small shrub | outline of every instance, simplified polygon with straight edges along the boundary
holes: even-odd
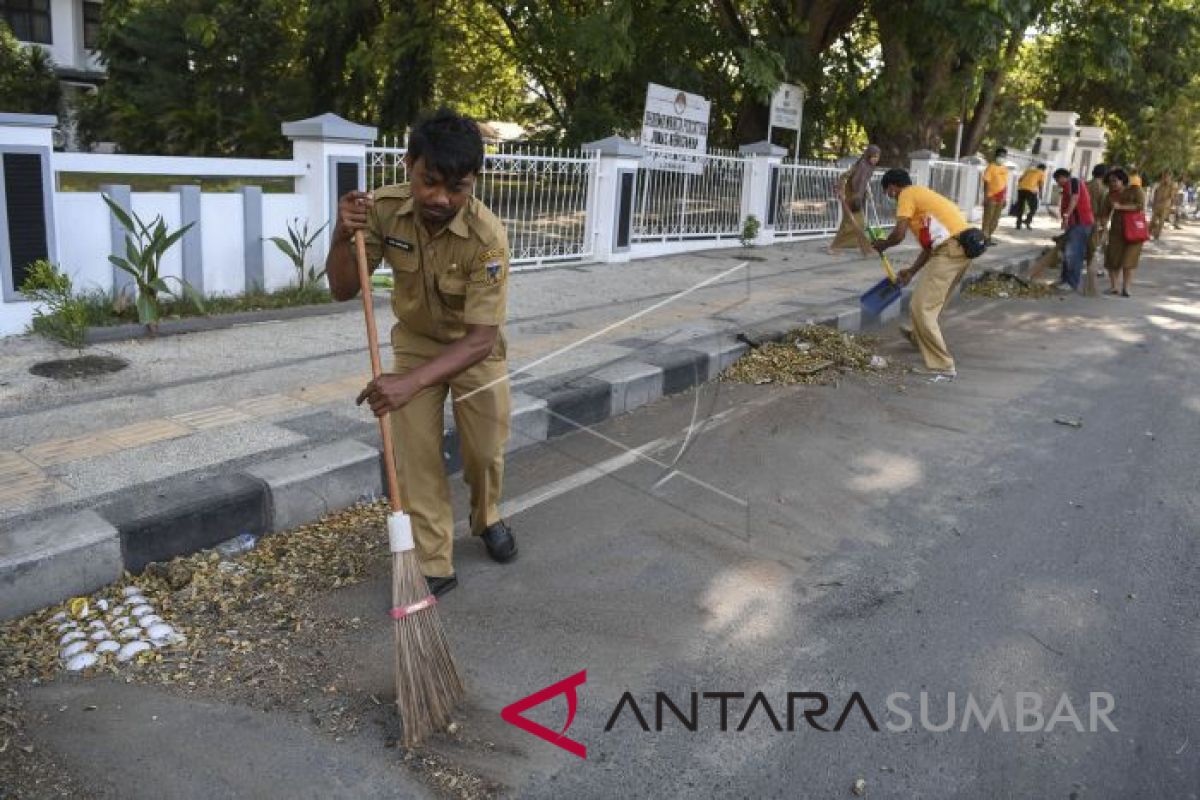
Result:
[[[751,214],[747,216],[744,222],[740,238],[741,244],[745,247],[752,247],[760,229],[760,223],[756,216]]]
[[[291,261],[298,276],[298,286],[303,292],[307,287],[317,285],[325,276],[325,269],[318,270],[307,264],[309,251],[327,225],[323,225],[310,234],[308,221],[301,222],[297,217],[289,222],[287,231],[288,239],[276,236],[268,239]]]
[[[191,285],[179,278],[160,274],[161,257],[192,227],[191,223],[173,232],[168,232],[163,218],[159,216],[147,224],[136,213],[127,212],[107,195],[101,197],[125,231],[125,257],[112,255],[107,258],[112,264],[133,277],[137,289],[136,306],[139,323],[145,325],[151,333],[156,332],[161,313],[159,295],[184,298],[203,313],[203,300]],[[169,278],[178,282],[179,291],[172,290],[165,281]]]
[[[32,264],[20,289],[25,296],[43,306],[35,309],[31,328],[34,332],[77,349],[83,349],[89,320],[88,305],[85,298],[73,294],[71,277],[46,260],[39,260]]]

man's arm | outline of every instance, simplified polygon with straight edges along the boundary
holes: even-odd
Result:
[[[373,202],[369,194],[362,192],[349,192],[339,200],[335,225],[331,235],[330,249],[325,262],[326,273],[333,298],[339,302],[355,298],[360,289],[354,246],[354,231],[368,229],[368,218]],[[378,264],[368,263],[368,271],[372,273]]]
[[[873,245],[877,252],[881,253],[888,249],[901,243],[905,238],[909,226],[907,218],[898,218],[894,227],[886,239],[875,241]]]
[[[1078,203],[1078,191],[1072,194],[1062,220],[1062,227],[1064,228],[1068,227],[1070,219],[1075,210]]]
[[[931,249],[922,248],[921,252],[911,266],[897,273],[897,279],[896,283],[901,286],[907,286],[919,271],[923,268],[930,258],[932,253]]]
[[[499,326],[469,325],[464,336],[444,348],[436,357],[401,375],[389,373],[371,381],[357,397],[356,404],[368,403],[376,417],[381,417],[406,405],[421,391],[430,386],[446,382],[453,377],[487,358],[492,351],[498,335]]]

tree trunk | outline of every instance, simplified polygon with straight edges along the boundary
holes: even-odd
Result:
[[[964,126],[962,155],[977,153],[985,134],[990,117],[995,105],[999,90],[1002,86],[1008,70],[1016,58],[1023,36],[1023,30],[1014,30],[1010,35],[1000,62],[996,67],[985,72],[983,79],[983,87],[969,120]]]

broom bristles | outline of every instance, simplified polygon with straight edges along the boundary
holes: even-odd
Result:
[[[395,620],[396,670],[396,699],[398,712],[402,722],[402,742],[405,747],[414,747],[436,730],[444,729],[450,721],[451,710],[465,692],[448,644],[438,609],[434,606]],[[393,553],[393,573],[392,596],[394,608],[405,608],[429,596],[429,588],[414,550]]]

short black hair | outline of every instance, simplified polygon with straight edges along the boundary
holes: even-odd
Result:
[[[1092,178],[1101,178],[1105,177],[1109,170],[1108,166],[1104,164],[1098,164],[1092,168]]]
[[[1044,163],[1040,163],[1035,167],[1039,170],[1045,170],[1046,168],[1046,164]]]
[[[1129,182],[1129,175],[1122,167],[1115,167],[1106,172],[1106,179],[1114,177],[1118,178],[1123,183],[1128,186]]]
[[[407,152],[413,162],[424,158],[426,168],[436,171],[447,181],[454,181],[481,171],[484,163],[484,145],[478,125],[475,121],[446,107],[442,107],[431,115],[422,118],[414,127],[409,138]]]
[[[1007,155],[1007,150],[1003,147],[998,147],[995,151],[995,157],[998,158]]]
[[[881,188],[885,189],[894,185],[903,188],[913,185],[911,177],[907,171],[901,168],[893,168],[886,171],[880,179]]]
[[[1059,168],[1054,171],[1053,176],[1056,179],[1060,177],[1070,177],[1070,171],[1064,168]]]

